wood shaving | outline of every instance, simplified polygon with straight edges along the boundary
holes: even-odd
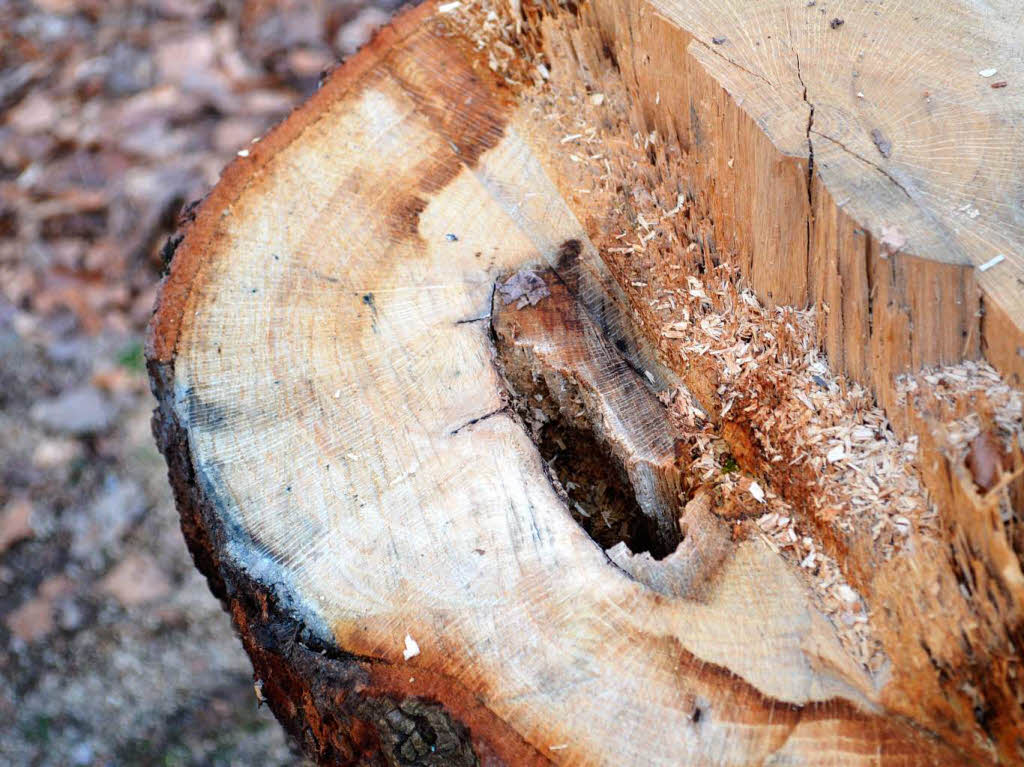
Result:
[[[407,633],[404,640],[405,646],[403,652],[403,657],[405,661],[407,661],[420,654],[420,649],[418,643]]]
[[[1006,259],[1005,255],[999,254],[978,267],[979,271],[984,272],[1001,263]]]
[[[756,535],[804,576],[821,612],[829,618],[843,647],[871,674],[878,674],[886,662],[864,600],[833,557],[835,541],[857,540],[872,549],[872,559],[880,563],[913,551],[917,539],[942,540],[937,507],[927,494],[918,468],[918,438],[900,439],[867,390],[832,372],[817,342],[820,316],[813,308],[764,307],[736,269],[720,262],[714,249],[715,229],[685,192],[691,182],[673,155],[680,147],[638,121],[614,66],[606,76],[595,70],[586,84],[553,75],[525,94],[525,107],[551,132],[553,157],[565,160],[558,179],[567,197],[583,189],[588,196],[588,234],[631,302],[635,320],[647,336],[656,340],[660,362],[710,386],[699,400],[683,389],[662,395],[679,430],[686,435],[689,483],[711,485],[722,502],[721,514],[736,517],[738,535]],[[881,228],[880,246],[883,258],[898,252],[908,244],[905,234],[892,224]],[[510,44],[515,44],[513,24],[495,18],[491,27]],[[893,152],[890,140],[877,129],[871,137],[886,158]],[[995,408],[1004,438],[1008,420],[1019,419],[1019,400],[1015,415]]]

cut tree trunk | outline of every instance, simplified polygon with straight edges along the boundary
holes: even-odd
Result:
[[[257,692],[309,754],[323,764],[963,764],[1024,762],[1021,394],[1015,387],[1024,365],[1024,73],[1018,4],[632,0],[549,3],[465,0],[410,9],[329,77],[307,104],[239,156],[182,230],[152,323],[147,359],[158,406],[154,422],[194,558],[230,611],[255,668]]]

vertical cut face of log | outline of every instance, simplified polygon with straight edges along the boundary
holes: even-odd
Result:
[[[1010,9],[938,3],[911,10],[858,2],[834,11],[818,4],[629,2],[503,5],[480,1],[416,7],[328,78],[311,101],[234,163],[188,224],[162,290],[147,351],[158,408],[154,422],[195,559],[232,612],[269,705],[321,763],[462,764],[946,764],[1024,761],[1021,397],[1016,388],[1021,328],[1021,102]]]

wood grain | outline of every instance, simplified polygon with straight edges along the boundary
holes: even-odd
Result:
[[[959,764],[1023,760],[1021,697],[1014,691],[1022,644],[1020,560],[988,499],[978,496],[935,430],[950,414],[912,410],[898,393],[894,375],[985,354],[1009,378],[1020,370],[1020,198],[1022,100],[1016,88],[992,89],[977,72],[992,63],[1010,81],[1021,67],[1011,45],[1019,8],[847,3],[823,13],[816,5],[596,1],[562,7],[476,5],[452,14],[428,3],[405,13],[330,77],[308,103],[231,165],[184,232],[159,298],[147,353],[159,407],[155,423],[194,556],[230,609],[277,716],[322,763],[655,764]],[[763,456],[754,423],[723,414],[719,370],[668,345],[644,295],[646,270],[685,278],[730,263],[766,306],[817,307],[816,335],[835,371],[867,386],[902,433],[922,440],[918,471],[940,507],[941,538],[916,537],[896,555],[883,557],[860,526],[849,533],[812,514],[806,492]],[[578,525],[509,396],[491,330],[538,365],[582,387],[591,419],[619,420],[603,432],[636,486],[639,466],[655,466],[656,490],[636,500],[659,518],[664,539],[683,515],[679,557],[621,566]],[[884,673],[866,669],[843,645],[800,569],[748,525],[724,521],[758,513],[755,496],[727,513],[679,471],[670,425],[645,445],[636,431],[673,393],[689,390],[746,473],[779,491],[862,595],[887,657]],[[678,245],[615,257],[613,224],[669,190],[679,201]],[[602,104],[603,154],[620,173],[596,185],[563,122],[590,117],[589,105]],[[520,311],[494,305],[495,282],[525,269],[547,273],[551,295]],[[974,562],[998,597],[961,598],[956,573]],[[443,755],[415,746],[432,738],[446,745]],[[983,273],[975,269],[998,252],[1007,259]],[[499,41],[515,54],[494,64]],[[407,635],[420,652],[403,658]]]

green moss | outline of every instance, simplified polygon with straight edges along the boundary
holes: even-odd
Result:
[[[118,364],[130,371],[135,372],[140,372],[144,371],[145,365],[144,352],[142,342],[135,341],[130,344],[119,351],[117,358]]]

